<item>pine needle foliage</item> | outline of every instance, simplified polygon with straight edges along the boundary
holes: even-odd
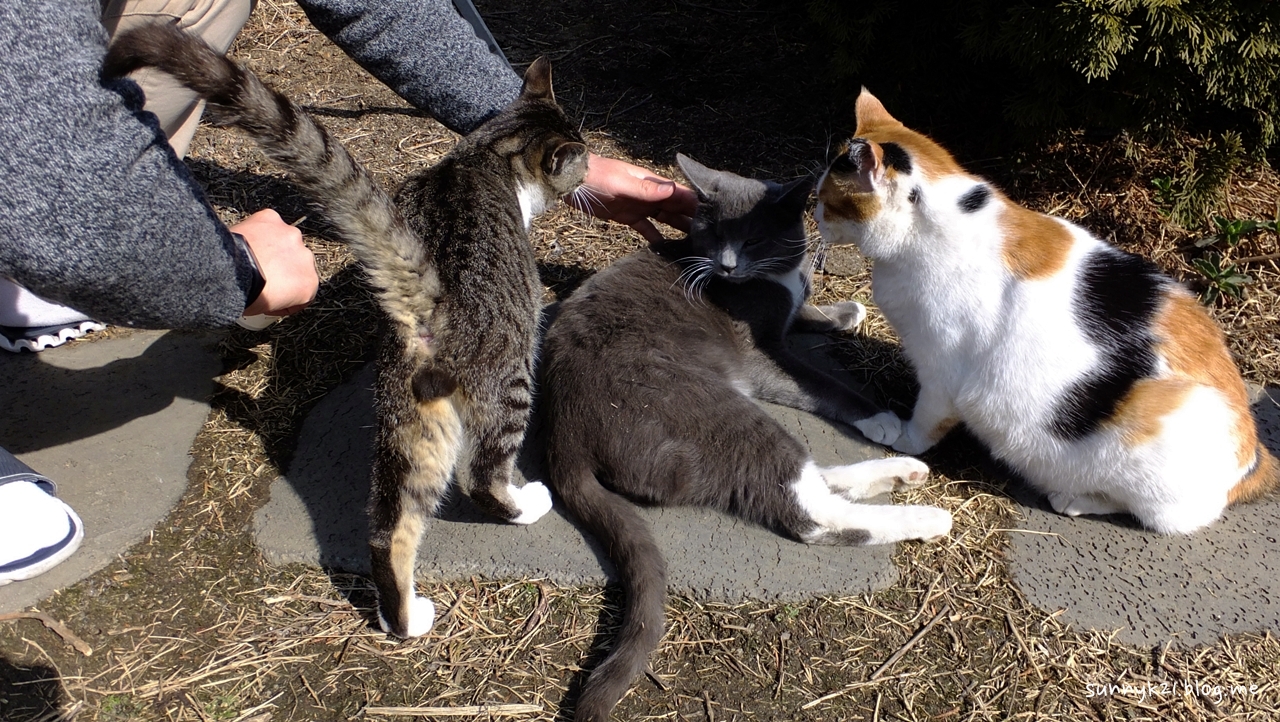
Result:
[[[1183,163],[1175,184],[1172,219],[1184,225],[1201,225],[1218,199],[1224,182],[1241,162],[1263,162],[1280,147],[1280,2],[1269,0],[973,0],[966,2],[875,0],[809,0],[810,15],[833,45],[833,66],[838,76],[864,84],[904,96],[927,95],[927,101],[965,110],[981,103],[1000,108],[1000,120],[1026,137],[1066,128],[1121,133],[1182,153]]]

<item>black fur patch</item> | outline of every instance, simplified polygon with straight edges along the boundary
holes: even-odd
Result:
[[[858,171],[857,166],[851,158],[849,152],[839,154],[831,164],[830,169],[835,172],[840,173],[849,173]]]
[[[889,142],[881,144],[885,165],[902,174],[910,174],[912,170],[912,163],[910,158],[906,151],[896,143]]]
[[[984,207],[989,201],[991,194],[990,189],[985,185],[980,184],[975,186],[964,194],[959,200],[958,203],[960,210],[965,213],[972,213],[977,211]]]
[[[921,190],[919,186],[915,186],[910,192],[908,197],[908,201],[913,204],[918,203],[921,194]]]
[[[1113,415],[1119,402],[1137,381],[1153,374],[1157,365],[1150,325],[1161,299],[1161,290],[1167,281],[1151,263],[1140,257],[1110,248],[1093,251],[1085,260],[1073,298],[1078,325],[1086,337],[1100,352],[1098,368],[1072,384],[1058,402],[1050,427],[1060,438],[1079,440],[1096,431],[1102,422]]]
[[[456,380],[450,375],[429,363],[422,365],[413,375],[411,384],[415,398],[420,402],[425,402],[451,395],[456,390],[457,384]]]

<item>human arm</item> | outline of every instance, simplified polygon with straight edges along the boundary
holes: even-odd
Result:
[[[290,315],[302,310],[313,301],[317,293],[319,280],[313,255],[303,242],[301,233],[296,226],[285,223],[275,210],[265,208],[230,227],[231,231],[240,235],[248,246],[264,282],[259,294],[244,311],[245,316],[265,315],[278,317]]]
[[[230,232],[209,207],[198,184],[169,148],[151,115],[140,112],[142,97],[130,80],[101,84],[99,75],[107,37],[99,21],[100,4],[91,0],[35,0],[7,5],[0,12],[0,46],[8,49],[0,58],[0,186],[6,189],[0,208],[0,275],[9,276],[45,298],[71,306],[99,320],[138,327],[209,327],[229,324],[242,315],[254,272],[248,259],[238,252]]]

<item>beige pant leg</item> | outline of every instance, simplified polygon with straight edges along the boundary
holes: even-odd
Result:
[[[111,36],[148,23],[177,21],[180,28],[202,39],[220,52],[226,52],[247,21],[257,0],[103,0],[102,22]],[[204,101],[166,75],[150,70],[142,70],[130,75],[142,88],[146,95],[145,109],[157,115],[172,147],[180,158],[185,156],[204,107]]]

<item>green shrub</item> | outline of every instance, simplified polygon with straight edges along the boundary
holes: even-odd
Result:
[[[832,43],[836,73],[868,85],[893,108],[920,102],[912,96],[970,114],[983,104],[998,108],[1003,122],[1035,137],[1060,128],[1082,128],[1115,133],[1124,131],[1150,143],[1177,144],[1185,161],[1173,181],[1171,218],[1189,226],[1203,222],[1229,174],[1243,160],[1260,160],[1280,146],[1280,3],[1275,0],[1059,0],[1050,3],[1021,0],[972,0],[963,3],[941,2],[810,0],[810,15]]]

